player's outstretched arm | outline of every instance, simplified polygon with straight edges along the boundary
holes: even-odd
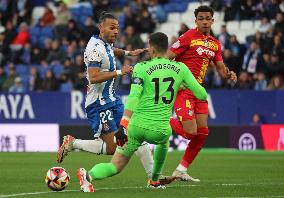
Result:
[[[108,80],[110,80],[120,75],[122,75],[127,74],[132,72],[133,68],[130,66],[124,66],[121,70],[117,70],[110,72],[104,72],[99,70],[101,69],[97,68],[88,68],[88,73],[90,82],[93,84],[104,82]]]
[[[199,99],[202,100],[206,100],[207,98],[207,93],[204,87],[201,86],[197,81],[188,68],[184,65],[182,72],[184,81],[186,87],[191,90],[194,95]]]
[[[125,50],[117,48],[113,48],[113,49],[115,56],[135,56],[140,55],[140,54],[148,51],[148,48],[138,49],[130,51]]]

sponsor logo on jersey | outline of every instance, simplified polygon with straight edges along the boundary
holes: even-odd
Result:
[[[179,40],[175,42],[172,46],[172,48],[176,48],[180,47],[180,41]]]
[[[212,50],[201,48],[203,47],[197,47],[199,48],[195,51],[200,55],[202,55],[204,53],[209,56],[213,58],[214,56],[215,58],[215,52],[211,51]]]

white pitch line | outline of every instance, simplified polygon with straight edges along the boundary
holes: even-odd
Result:
[[[0,195],[0,198],[17,197],[19,196],[32,195],[46,194],[53,193],[59,193],[74,192],[78,192],[81,190],[65,190],[58,192],[54,191],[36,192],[22,193],[14,194]],[[144,186],[129,186],[127,187],[117,187],[101,188],[95,189],[95,191],[106,190],[111,190],[130,189],[140,189],[147,188]],[[226,183],[228,184],[225,183],[221,184],[214,184],[217,186],[243,186],[254,185],[256,184],[251,184],[249,183],[245,184],[231,183],[233,184]],[[197,187],[202,185],[200,184],[189,184],[185,185],[175,185],[167,186],[167,188],[186,187]],[[262,196],[247,196],[239,197],[234,196],[230,197],[221,197],[224,198],[257,198]],[[270,195],[269,197],[276,198],[284,198],[284,194],[283,196],[274,196]],[[208,197],[199,197],[202,198],[210,198]],[[265,183],[257,183],[261,185]],[[266,185],[268,184],[270,183],[266,183]]]
[[[16,194],[0,195],[0,198],[15,197],[19,196],[32,195],[44,194],[55,193],[73,192],[81,191],[79,190],[62,190],[64,191],[55,192],[57,191],[53,191],[37,192],[21,193]],[[112,190],[129,189],[142,189],[146,187],[144,186],[130,186],[128,187],[120,187],[114,188],[116,187],[103,188],[95,189],[95,191],[106,190]],[[173,186],[167,186],[167,188],[179,187],[200,186],[198,185],[177,185]]]
[[[80,191],[78,190],[63,190],[65,191],[58,192],[54,191],[38,192],[21,193],[16,194],[0,195],[0,198],[14,197],[18,196],[33,195],[45,194],[54,193],[58,193],[71,192]]]

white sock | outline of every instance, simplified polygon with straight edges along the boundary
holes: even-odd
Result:
[[[74,149],[78,149],[86,151],[93,153],[100,154],[106,154],[106,144],[102,139],[98,138],[99,139],[91,140],[87,140],[75,139],[74,143],[73,144]]]
[[[149,143],[143,142],[142,144],[135,153],[139,158],[145,170],[148,177],[149,178],[151,178],[153,163],[154,163],[152,153],[150,148],[148,144]]]
[[[182,172],[186,172],[187,170],[187,168],[180,164],[179,164],[177,168],[175,169]]]

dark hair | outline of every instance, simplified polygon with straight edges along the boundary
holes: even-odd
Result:
[[[100,14],[98,23],[102,23],[103,22],[107,19],[113,19],[118,20],[114,15],[105,11],[102,11],[104,12],[100,12],[102,13]]]
[[[165,53],[167,51],[168,47],[168,39],[167,35],[161,32],[155,32],[157,33],[152,33],[149,37],[149,43],[150,45],[155,47],[158,51],[158,52]]]
[[[199,6],[197,9],[196,8],[194,12],[196,18],[198,14],[200,12],[210,12],[210,13],[213,18],[214,13],[213,9],[210,7],[205,5],[201,5],[203,6]]]

